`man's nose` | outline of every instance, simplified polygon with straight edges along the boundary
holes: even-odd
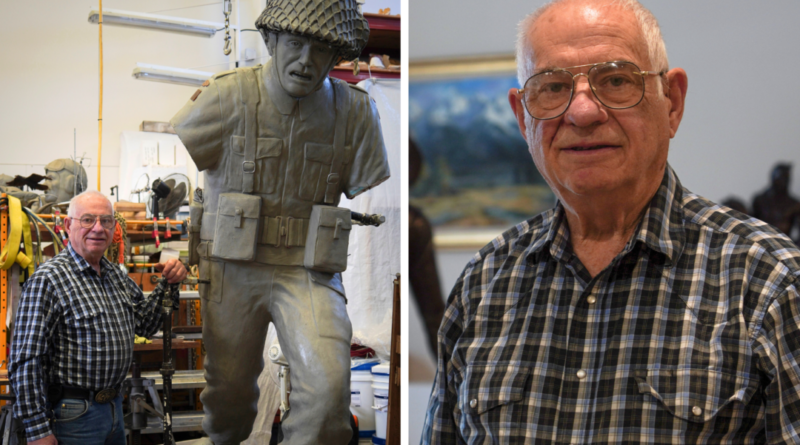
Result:
[[[298,60],[302,65],[307,65],[310,63],[312,47],[310,43],[305,43],[307,44],[304,44],[301,50],[300,56]]]
[[[608,114],[605,108],[599,101],[592,90],[586,75],[578,75],[575,80],[575,85],[572,100],[565,114],[565,119],[570,123],[579,127],[583,127],[605,122],[608,118]]]

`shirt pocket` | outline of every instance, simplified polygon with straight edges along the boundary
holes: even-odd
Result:
[[[327,179],[333,159],[334,154],[333,145],[329,145],[309,142],[304,145],[304,157],[303,168],[299,186],[299,198],[306,200],[311,200],[315,202],[323,202]]]
[[[635,370],[632,375],[638,386],[639,393],[656,400],[658,409],[664,409],[676,417],[685,421],[695,423],[704,423],[713,419],[723,409],[730,404],[736,402],[747,404],[757,389],[757,384],[751,384],[751,379],[746,376],[737,376],[736,374],[717,370],[681,368],[682,369],[663,369]]]
[[[70,353],[78,352],[87,355],[88,362],[97,359],[91,355],[102,351],[106,341],[106,332],[109,328],[106,316],[105,308],[87,298],[75,297],[70,302],[70,307],[72,315],[68,328],[71,332],[63,338],[68,342]]]
[[[465,376],[458,389],[458,398],[457,411],[463,416],[461,424],[483,424],[475,421],[475,417],[490,414],[494,417],[498,415],[508,420],[512,420],[517,417],[501,411],[512,408],[526,396],[528,382],[531,374],[531,368],[507,363],[503,364],[473,364],[467,366]],[[492,410],[499,410],[495,414]]]
[[[257,138],[255,158],[254,187],[256,193],[269,194],[274,193],[278,182],[280,162],[283,149],[283,140],[278,138]],[[225,178],[225,185],[232,190],[243,190],[243,184],[246,137],[233,135],[231,138]]]

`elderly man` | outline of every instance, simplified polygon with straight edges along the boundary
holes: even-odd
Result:
[[[71,199],[65,226],[70,242],[68,248],[38,268],[25,284],[17,314],[11,352],[9,376],[18,401],[14,405],[14,416],[23,420],[28,444],[125,444],[120,388],[131,363],[135,333],[142,336],[152,335],[159,328],[161,320],[160,304],[165,288],[161,283],[149,297],[145,297],[133,280],[102,256],[112,241],[116,222],[110,201],[98,191],[87,191]],[[175,259],[158,266],[174,290],[187,274],[186,269]]]
[[[273,322],[291,371],[290,409],[283,419],[284,444],[347,444],[351,437],[349,406],[349,350],[352,332],[340,273],[346,264],[350,211],[336,207],[343,193],[350,199],[390,177],[377,111],[365,91],[327,76],[338,60],[356,58],[367,41],[368,25],[353,0],[271,0],[255,24],[262,34],[271,57],[267,64],[220,73],[206,83],[171,121],[199,170],[206,172],[201,217],[196,212],[191,221],[200,239],[196,251],[199,255],[200,289],[203,314],[203,339],[207,354],[204,364],[207,386],[201,395],[205,413],[203,428],[215,445],[238,444],[249,436],[257,411],[257,379],[263,368],[262,354],[269,321]],[[323,262],[335,267],[318,267],[312,247],[323,247]],[[317,239],[313,233],[334,235]]]
[[[517,61],[522,88],[509,91],[509,100],[536,165],[559,199],[555,208],[516,226],[482,249],[468,265],[453,289],[439,334],[438,372],[429,407],[422,444],[487,443],[510,444],[579,443],[799,443],[800,414],[800,304],[797,287],[800,253],[790,240],[767,225],[717,205],[686,190],[667,163],[669,143],[681,121],[688,81],[684,70],[669,67],[656,19],[635,0],[564,0],[547,5],[521,22]]]

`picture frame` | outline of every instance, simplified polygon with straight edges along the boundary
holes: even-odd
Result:
[[[513,54],[477,58],[411,62],[409,68],[409,133],[421,153],[423,166],[416,182],[410,185],[410,204],[420,209],[430,221],[434,231],[434,243],[437,248],[454,249],[478,249],[507,229],[553,206],[554,195],[534,165],[507,99],[509,89],[519,87]]]

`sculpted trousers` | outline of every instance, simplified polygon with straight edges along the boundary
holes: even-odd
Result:
[[[291,394],[289,399],[290,409],[282,424],[285,445],[327,444],[332,445],[347,444],[352,434],[349,421],[350,392],[349,388],[350,372],[349,349],[352,331],[345,304],[344,291],[339,274],[320,273],[296,266],[271,266],[254,263],[228,262],[200,259],[200,277],[211,282],[200,286],[203,322],[203,340],[207,354],[204,363],[207,386],[200,396],[205,410],[203,428],[216,445],[238,444],[248,438],[256,415],[259,392],[257,381],[264,365],[262,354],[269,321],[273,321],[284,354],[290,366]]]

